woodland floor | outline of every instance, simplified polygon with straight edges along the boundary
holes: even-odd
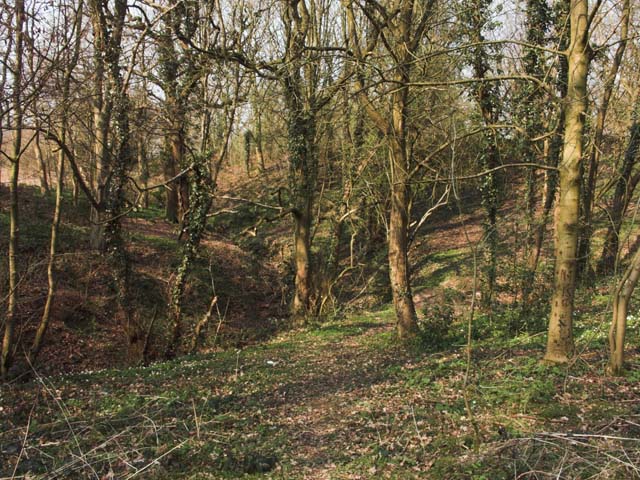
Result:
[[[0,478],[59,479],[91,478],[106,479],[148,478],[152,479],[275,478],[295,479],[448,478],[640,478],[640,365],[635,351],[627,378],[616,379],[605,376],[602,344],[592,341],[572,365],[563,368],[540,365],[542,336],[523,336],[507,341],[482,341],[475,345],[469,385],[464,389],[465,357],[462,346],[443,349],[401,345],[395,342],[391,311],[382,311],[280,335],[263,344],[132,369],[103,371],[48,378],[39,376],[27,383],[16,382],[2,387],[0,403]],[[465,389],[471,415],[465,405]]]
[[[395,338],[393,315],[388,303],[384,252],[375,252],[365,269],[346,279],[346,299],[357,297],[317,324],[290,332],[283,328],[290,273],[285,260],[290,257],[288,219],[265,223],[252,231],[261,212],[255,205],[239,202],[220,203],[186,291],[185,317],[199,319],[214,293],[222,299],[215,323],[199,354],[137,368],[125,368],[120,327],[111,313],[112,294],[104,260],[85,245],[88,232],[86,203],[75,207],[67,196],[60,241],[59,289],[51,330],[37,370],[0,388],[0,479],[266,479],[621,479],[640,477],[640,314],[629,317],[628,364],[624,378],[605,374],[610,285],[603,283],[592,289],[579,289],[576,305],[576,358],[566,367],[541,365],[548,302],[544,288],[536,292],[524,324],[519,325],[515,288],[518,273],[521,218],[515,205],[506,205],[501,214],[502,224],[500,277],[493,316],[477,311],[473,321],[473,352],[470,366],[465,353],[467,323],[473,290],[472,247],[481,237],[481,210],[467,199],[468,212],[440,209],[417,236],[411,255],[414,291],[424,334],[414,345],[400,344]],[[153,349],[161,350],[168,282],[180,256],[174,227],[160,220],[163,212],[152,209],[136,213],[125,225],[135,282],[137,310],[158,318]],[[21,255],[28,287],[21,292],[19,337],[26,341],[39,318],[46,291],[45,267],[52,199],[26,189],[21,198],[23,213]],[[254,192],[230,183],[229,192],[273,204],[270,192]],[[4,189],[0,189],[0,229],[8,224]],[[544,286],[551,270],[546,262],[540,267],[540,285]],[[357,295],[369,277],[372,294]]]

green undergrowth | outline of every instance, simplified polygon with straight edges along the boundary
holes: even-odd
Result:
[[[545,337],[527,334],[505,340],[495,338],[478,340],[474,345],[470,375],[465,383],[467,365],[464,344],[441,346],[399,343],[395,338],[392,310],[387,309],[284,333],[265,343],[136,368],[105,370],[58,377],[39,377],[2,386],[0,402],[0,477],[31,478],[113,478],[186,479],[265,478],[443,478],[537,478],[528,472],[544,472],[569,478],[634,478],[633,464],[637,459],[639,372],[637,357],[632,354],[627,378],[607,378],[601,350],[587,346],[570,366],[549,366],[541,363]]]

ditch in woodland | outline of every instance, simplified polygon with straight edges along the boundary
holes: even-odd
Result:
[[[499,278],[493,314],[478,309],[472,323],[473,348],[470,375],[467,382],[466,329],[473,288],[473,258],[461,228],[472,236],[480,234],[475,212],[456,217],[441,211],[415,252],[415,297],[420,313],[422,334],[409,345],[396,339],[395,320],[382,279],[372,289],[378,305],[341,312],[302,329],[288,330],[280,309],[283,293],[273,264],[256,262],[256,254],[274,246],[259,237],[249,237],[234,248],[220,232],[243,231],[243,215],[217,218],[204,242],[189,292],[195,317],[206,307],[209,297],[197,294],[197,286],[215,284],[219,297],[230,298],[222,328],[209,331],[200,353],[139,367],[124,367],[119,329],[108,317],[109,285],[100,283],[101,259],[81,250],[85,228],[81,204],[77,217],[71,216],[61,229],[63,249],[80,250],[61,263],[71,280],[62,284],[56,319],[40,364],[32,374],[9,382],[0,389],[0,478],[47,479],[109,478],[190,479],[225,478],[303,478],[314,479],[393,478],[637,478],[640,459],[640,363],[636,346],[640,340],[640,319],[630,317],[626,376],[608,377],[606,338],[610,308],[609,286],[579,290],[576,315],[576,358],[564,367],[540,364],[544,349],[547,301],[523,318],[510,289],[510,251],[505,247],[505,275]],[[127,221],[141,310],[153,310],[163,297],[161,280],[179,257],[169,226],[150,209]],[[37,234],[48,199],[34,192],[24,194],[35,215],[24,223],[31,244],[22,244],[34,263],[46,233]],[[37,310],[43,294],[36,290],[22,308]],[[505,219],[514,218],[513,208],[505,206]],[[214,253],[217,263],[212,273],[208,257]],[[274,225],[269,235],[280,235],[281,225]]]

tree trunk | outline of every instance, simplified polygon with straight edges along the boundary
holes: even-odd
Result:
[[[245,169],[247,177],[251,177],[251,153],[252,149],[251,146],[253,135],[251,131],[247,129],[244,134],[244,155]]]
[[[40,177],[40,191],[42,195],[48,192],[50,187],[49,182],[46,162],[44,158],[41,146],[40,139],[40,133],[36,131],[35,138],[35,149],[36,159],[39,167]]]
[[[383,114],[376,108],[367,94],[363,75],[357,72],[354,79],[358,98],[364,110],[386,141],[389,155],[389,174],[391,202],[388,230],[388,253],[390,281],[396,315],[398,336],[403,339],[411,337],[418,333],[417,318],[410,283],[410,271],[408,257],[408,227],[410,219],[411,181],[409,170],[413,163],[406,144],[409,84],[416,51],[430,15],[433,3],[425,5],[421,15],[414,11],[415,3],[411,1],[401,1],[396,4],[397,10],[392,15],[386,11],[385,24],[374,26],[380,34],[382,29],[388,30],[388,37],[383,46],[394,59],[389,76],[394,81],[394,88],[389,95],[390,115]],[[343,1],[347,15],[348,33],[357,62],[356,67],[361,69],[365,64],[365,57],[375,47],[375,41],[367,45],[367,54],[363,51],[357,31],[357,24],[352,2]],[[415,32],[411,31],[415,21],[420,25]]]
[[[24,0],[15,0],[15,65],[13,73],[14,81],[12,96],[15,129],[11,162],[10,187],[10,203],[9,208],[10,218],[9,241],[9,282],[8,305],[5,320],[5,327],[0,358],[0,376],[5,379],[13,362],[13,335],[17,312],[18,277],[17,266],[17,259],[19,236],[19,218],[18,183],[20,160],[22,149],[22,129],[23,125],[22,92],[23,57],[24,37],[25,9]]]
[[[60,221],[61,217],[62,193],[64,186],[64,168],[65,156],[64,149],[59,149],[56,173],[56,185],[54,214],[51,227],[49,259],[47,268],[48,288],[47,296],[41,320],[31,347],[28,358],[31,364],[35,363],[37,356],[41,349],[50,321],[51,308],[55,297],[56,289],[55,264],[57,249],[57,241]],[[62,94],[62,104],[64,108],[62,115],[62,123],[60,139],[62,144],[66,144],[66,137],[68,126],[67,106],[69,102],[72,73],[78,62],[81,38],[83,7],[82,0],[78,5],[74,26],[75,36],[74,51],[66,66]]]
[[[42,345],[49,324],[51,308],[54,300],[56,291],[55,264],[58,232],[61,216],[62,193],[64,173],[64,153],[61,148],[58,154],[58,158],[56,178],[56,183],[55,204],[53,220],[51,226],[50,249],[47,270],[48,288],[46,301],[41,320],[31,347],[29,354],[29,362],[34,363]],[[65,143],[65,128],[63,125],[63,130],[61,134],[61,141]]]
[[[592,220],[592,213],[598,170],[604,135],[605,123],[609,105],[613,92],[620,65],[626,48],[630,15],[630,0],[623,0],[620,39],[609,70],[605,79],[601,103],[599,108],[589,157],[588,174],[582,197],[582,211],[581,228],[579,240],[577,275],[586,282],[590,282],[593,278],[593,273],[590,261],[591,249],[591,238],[593,233]]]
[[[544,235],[547,227],[548,219],[552,209],[555,197],[557,180],[555,172],[547,172],[545,184],[543,208],[541,213],[537,219],[534,226],[533,243],[529,258],[527,268],[534,275],[538,266],[544,239]],[[551,167],[557,165],[557,161],[551,161]],[[532,275],[531,280],[534,280]]]
[[[140,178],[142,185],[145,190],[142,194],[142,207],[146,209],[149,207],[149,191],[147,190],[148,186],[149,176],[149,163],[146,148],[143,139],[139,139],[137,147],[137,156]]]
[[[392,148],[390,154],[390,161],[393,173],[391,189],[391,208],[389,220],[388,247],[389,273],[394,305],[396,314],[398,336],[402,339],[410,338],[418,334],[417,318],[410,281],[410,270],[408,258],[408,235],[410,188],[407,176],[404,145],[392,141]]]
[[[613,315],[609,333],[610,360],[609,367],[612,374],[617,375],[621,374],[624,363],[624,347],[629,303],[634,290],[640,278],[640,249],[635,254],[631,263],[615,289],[613,301]]]
[[[568,57],[562,53],[558,57],[559,69],[555,83],[556,88],[563,103],[558,113],[557,125],[549,144],[547,159],[546,163],[551,166],[557,167],[561,157],[564,140],[565,120],[565,115],[568,75]],[[548,219],[555,200],[558,183],[558,173],[554,171],[547,171],[546,176],[543,211],[541,217],[536,223],[532,250],[529,259],[529,270],[535,274],[540,257]],[[565,29],[565,15],[570,7],[570,0],[561,0],[560,9],[556,14],[555,27],[560,37],[558,43],[559,47],[563,52],[568,49],[569,36]],[[541,38],[535,33],[532,39]]]
[[[299,211],[294,213],[294,254],[295,276],[295,290],[292,308],[293,324],[299,326],[304,325],[309,315],[311,309],[312,287],[311,254],[310,242],[312,211],[312,198],[308,197],[299,204]]]
[[[261,115],[259,112],[257,118],[256,130],[256,134],[254,139],[255,143],[255,149],[259,167],[261,172],[264,172],[266,168],[263,150],[262,127],[262,122]]]
[[[206,229],[207,217],[212,202],[211,198],[212,185],[206,157],[202,155],[194,159],[193,178],[191,182],[191,208],[186,214],[184,220],[184,242],[182,246],[182,255],[180,264],[177,270],[175,280],[171,288],[170,310],[170,325],[171,337],[165,356],[171,359],[178,354],[182,338],[182,312],[183,296],[189,272],[197,254],[200,243]]]
[[[95,174],[94,178],[95,184],[95,195],[99,208],[92,208],[90,216],[92,224],[90,235],[90,245],[92,249],[105,252],[105,233],[104,224],[105,216],[103,211],[106,198],[107,181],[109,177],[109,129],[112,113],[112,98],[104,94],[105,88],[105,52],[108,47],[107,42],[102,31],[102,26],[96,11],[97,7],[93,6],[92,22],[95,39],[94,54],[95,72],[93,90],[93,122],[94,132],[92,152]]]
[[[79,183],[76,178],[74,174],[72,177],[72,202],[74,206],[74,207],[78,207],[79,203],[79,198],[80,190]]]
[[[497,172],[483,176],[481,186],[482,202],[486,216],[483,223],[484,239],[484,262],[482,284],[482,302],[486,308],[490,309],[492,305],[497,274],[497,258],[498,242],[497,219],[500,197],[500,184]],[[483,134],[483,142],[481,156],[481,166],[483,170],[491,170],[499,165],[499,154],[495,130],[489,129],[490,125],[496,124],[499,116],[496,88],[488,82],[480,81],[474,89],[474,93],[484,124],[487,129]],[[475,78],[485,79],[491,68],[488,51],[481,43],[485,41],[483,30],[487,28],[489,21],[489,2],[485,0],[473,0],[469,6],[471,11],[470,26],[470,38],[477,46],[473,48],[472,66]],[[529,188],[533,186],[534,182],[529,182]]]
[[[590,50],[588,44],[588,9],[586,0],[572,0],[570,12],[571,40],[568,53],[569,69],[563,155],[559,168],[560,185],[559,198],[554,216],[555,234],[555,260],[554,289],[551,301],[551,311],[545,360],[554,363],[565,363],[573,352],[573,316],[576,270],[576,260],[579,225],[581,172],[580,165],[583,149],[584,118],[587,110],[587,80],[590,57]]]
[[[312,308],[313,286],[312,281],[311,238],[312,214],[317,178],[318,164],[317,153],[315,149],[315,122],[314,113],[306,110],[304,105],[300,104],[295,90],[301,86],[287,83],[294,88],[287,92],[287,101],[289,113],[288,125],[289,175],[290,189],[292,193],[292,205],[294,225],[294,246],[293,259],[295,270],[295,288],[291,314],[294,325],[304,325],[310,314]]]
[[[610,222],[605,237],[602,253],[597,266],[597,271],[599,275],[609,274],[614,271],[620,243],[619,238],[622,223],[629,201],[632,196],[635,186],[631,179],[633,170],[638,160],[638,152],[640,148],[640,88],[636,90],[632,118],[632,123],[629,129],[629,139],[623,160],[617,171],[617,178],[610,216]]]
[[[169,184],[165,190],[165,219],[172,223],[178,223],[179,213],[179,197],[178,192],[179,188],[177,183],[173,182],[172,184]],[[177,173],[173,159],[169,152],[169,148],[165,154],[164,175],[165,181],[174,177]]]

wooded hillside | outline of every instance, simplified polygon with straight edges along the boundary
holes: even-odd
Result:
[[[639,5],[632,0],[454,0],[103,0],[18,0],[0,5],[0,249],[1,373],[0,478],[236,478],[243,475],[276,478],[639,478],[637,318],[634,288],[640,278],[640,230],[637,226],[640,130]]]

